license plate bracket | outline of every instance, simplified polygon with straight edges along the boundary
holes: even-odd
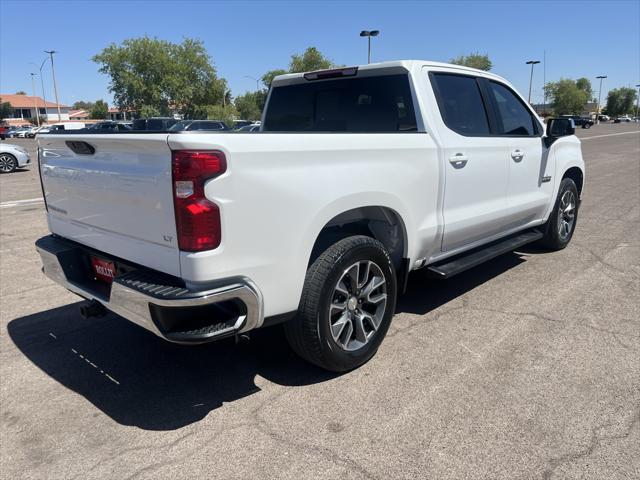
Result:
[[[110,284],[112,283],[115,276],[116,271],[115,262],[107,260],[91,255],[90,258],[91,260],[92,270],[97,279]]]

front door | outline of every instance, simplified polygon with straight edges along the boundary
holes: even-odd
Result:
[[[430,77],[443,122],[442,133],[443,157],[445,176],[445,186],[443,206],[443,217],[444,227],[442,251],[450,251],[480,241],[504,231],[504,220],[507,209],[507,195],[510,161],[511,139],[492,136],[488,113],[481,93],[480,80],[473,76],[431,71]]]
[[[496,117],[497,134],[503,139],[509,138],[510,149],[508,161],[509,167],[509,178],[506,196],[507,210],[505,225],[507,230],[524,227],[542,218],[549,204],[553,189],[552,175],[554,171],[553,158],[549,158],[547,148],[543,146],[541,125],[520,97],[506,85],[497,81],[486,80],[486,89]]]

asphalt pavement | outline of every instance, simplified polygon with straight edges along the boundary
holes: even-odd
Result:
[[[0,177],[0,479],[73,479],[317,478],[328,479],[638,479],[640,470],[640,126],[607,124],[580,131],[587,168],[586,186],[575,235],[569,248],[553,254],[531,247],[498,258],[447,281],[435,282],[419,271],[411,275],[408,292],[400,300],[390,331],[376,356],[363,367],[343,375],[330,374],[304,363],[290,351],[279,327],[258,331],[246,342],[225,341],[193,348],[170,344],[112,314],[99,319],[83,320],[78,313],[79,299],[44,277],[33,243],[47,232],[36,167]],[[34,140],[11,140],[34,151]]]

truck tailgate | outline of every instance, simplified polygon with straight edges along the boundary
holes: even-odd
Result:
[[[72,134],[68,135],[45,135],[38,137],[41,175],[50,229],[53,233],[115,256],[174,275],[180,275],[179,251],[177,246],[171,171],[171,152],[167,143],[167,134],[112,134],[104,135]],[[70,142],[85,142],[96,150],[84,153]]]

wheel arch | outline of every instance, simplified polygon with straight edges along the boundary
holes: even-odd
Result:
[[[567,178],[571,178],[574,182],[578,190],[578,195],[581,197],[584,184],[584,173],[582,169],[576,166],[572,166],[565,171],[561,179]]]
[[[316,258],[331,245],[344,238],[354,235],[365,235],[380,241],[388,251],[397,270],[402,268],[403,259],[407,258],[409,249],[406,223],[401,214],[391,207],[382,205],[365,205],[351,208],[335,215],[325,223],[316,236],[309,256],[308,265],[311,265]]]

